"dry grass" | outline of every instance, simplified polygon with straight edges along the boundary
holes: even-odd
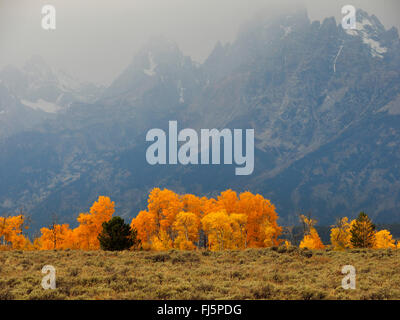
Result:
[[[400,299],[400,250],[353,250],[345,252],[300,250],[296,248],[250,249],[243,251],[209,252],[204,251],[194,252],[171,251],[162,253],[150,252],[56,251],[25,252],[19,251],[0,252],[0,300],[5,299]],[[342,277],[341,267],[349,264],[355,266],[357,273],[357,290],[344,290],[341,286]],[[41,287],[42,267],[49,264],[57,269],[57,290],[45,290]]]

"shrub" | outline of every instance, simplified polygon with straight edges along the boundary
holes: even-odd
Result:
[[[154,262],[165,262],[171,259],[170,255],[167,253],[158,253],[160,254],[150,255],[152,256],[147,256],[146,259],[152,260]]]
[[[307,258],[311,258],[313,256],[313,252],[312,251],[305,248],[306,249],[301,250],[301,255]]]
[[[251,292],[252,294],[255,299],[267,299],[274,295],[275,290],[273,285],[268,284],[252,289]]]

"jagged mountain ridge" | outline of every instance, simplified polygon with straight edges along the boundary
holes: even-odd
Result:
[[[68,108],[74,103],[78,102],[83,103],[90,103],[96,101],[104,88],[102,86],[80,81],[64,71],[55,69],[46,64],[43,58],[37,55],[33,55],[20,69],[10,64],[0,71],[0,81],[10,92],[21,100],[23,104],[34,109],[39,109],[49,113],[53,113]]]
[[[398,158],[400,101],[399,72],[400,68],[399,39],[397,29],[385,30],[377,18],[359,9],[357,17],[359,31],[344,31],[332,17],[321,22],[311,22],[303,11],[287,16],[266,17],[252,21],[242,28],[236,41],[227,45],[218,44],[204,64],[199,65],[183,55],[175,44],[163,39],[153,40],[135,56],[132,63],[94,103],[73,106],[30,132],[14,135],[3,142],[0,158],[0,203],[3,210],[12,210],[24,204],[40,225],[54,211],[59,212],[67,222],[72,222],[78,213],[86,209],[98,194],[108,194],[116,201],[118,213],[125,217],[131,217],[144,208],[147,192],[154,186],[169,187],[176,191],[212,195],[226,188],[259,192],[268,197],[275,203],[283,222],[289,223],[299,211],[311,210],[322,223],[332,223],[337,215],[353,216],[360,210],[370,211],[371,215],[383,222],[399,220]],[[256,135],[256,161],[254,175],[247,177],[236,177],[232,166],[214,167],[177,166],[151,167],[145,161],[145,132],[154,127],[166,128],[169,120],[178,120],[179,128],[254,128]]]
[[[94,102],[102,92],[104,87],[77,80],[65,72],[51,68],[40,56],[34,55],[20,68],[10,65],[0,70],[0,121],[2,125],[0,128],[0,139],[25,130],[33,128],[49,119],[55,118],[55,114],[65,112],[71,105]]]

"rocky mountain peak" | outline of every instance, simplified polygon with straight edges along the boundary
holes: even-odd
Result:
[[[33,55],[27,60],[22,69],[22,70],[29,78],[29,82],[46,82],[50,83],[53,82],[57,82],[57,79],[52,69],[44,60],[41,56],[37,55]]]
[[[271,12],[252,20],[243,27],[235,41],[227,44],[218,43],[204,64],[198,67],[180,51],[176,43],[160,38],[149,41],[133,58],[132,62],[107,90],[105,95],[96,102],[58,114],[48,130],[49,121],[33,133],[28,131],[1,143],[0,172],[0,189],[0,209],[5,202],[10,210],[25,205],[39,219],[45,220],[48,213],[42,208],[53,208],[66,217],[86,207],[85,200],[100,194],[108,194],[119,206],[119,212],[132,217],[145,207],[146,191],[156,186],[170,188],[179,192],[209,194],[227,187],[237,190],[251,190],[271,199],[283,219],[297,212],[313,211],[313,215],[322,223],[332,223],[339,214],[351,216],[367,208],[373,217],[388,221],[399,217],[400,196],[399,192],[400,126],[398,100],[400,93],[400,57],[395,49],[399,39],[396,30],[385,30],[377,18],[359,10],[356,30],[344,30],[333,18],[311,23],[304,10],[279,15]],[[165,128],[171,119],[178,120],[180,126],[190,128],[253,128],[255,132],[255,174],[242,179],[234,176],[229,167],[154,167],[147,164],[145,158],[146,143],[144,135],[151,128]],[[59,97],[61,88],[54,86],[38,92]],[[14,78],[25,75],[14,70]],[[41,62],[32,61],[30,65],[39,66]],[[30,181],[27,186],[20,181]]]

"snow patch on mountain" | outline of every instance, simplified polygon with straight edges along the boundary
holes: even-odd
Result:
[[[399,94],[396,98],[386,105],[377,111],[380,112],[387,112],[391,115],[400,115],[400,96]]]
[[[156,74],[155,70],[157,66],[157,65],[154,61],[153,55],[150,51],[148,54],[148,58],[149,64],[150,65],[148,69],[144,69],[143,71],[146,75],[151,76],[157,75]]]
[[[290,26],[280,26],[281,29],[283,29],[284,33],[285,34],[281,37],[284,38],[292,32],[292,27]]]
[[[334,73],[336,73],[336,64],[337,60],[340,55],[343,48],[343,45],[341,45],[337,54],[334,60],[333,69],[334,69]]]
[[[371,56],[379,58],[383,58],[383,54],[387,52],[387,48],[382,46],[379,41],[373,39],[374,34],[377,39],[375,32],[374,27],[370,20],[363,18],[361,22],[356,22],[356,29],[347,29],[346,32],[348,35],[355,36],[360,36],[364,44],[368,45],[370,48]]]
[[[182,87],[182,82],[180,81],[179,80],[178,85],[179,99],[179,103],[182,104],[185,102],[184,97],[184,92],[185,88]]]
[[[62,70],[52,70],[55,75],[58,81],[60,89],[67,92],[72,91],[79,91],[82,86],[82,82],[81,81]]]
[[[22,104],[35,110],[41,110],[47,113],[57,113],[60,109],[61,111],[62,107],[56,104],[40,99],[38,101],[34,102],[22,99],[21,102]]]
[[[371,47],[371,54],[375,57],[383,58],[383,54],[387,52],[387,48],[383,47],[381,47],[379,42],[369,38],[363,38],[363,42]]]

